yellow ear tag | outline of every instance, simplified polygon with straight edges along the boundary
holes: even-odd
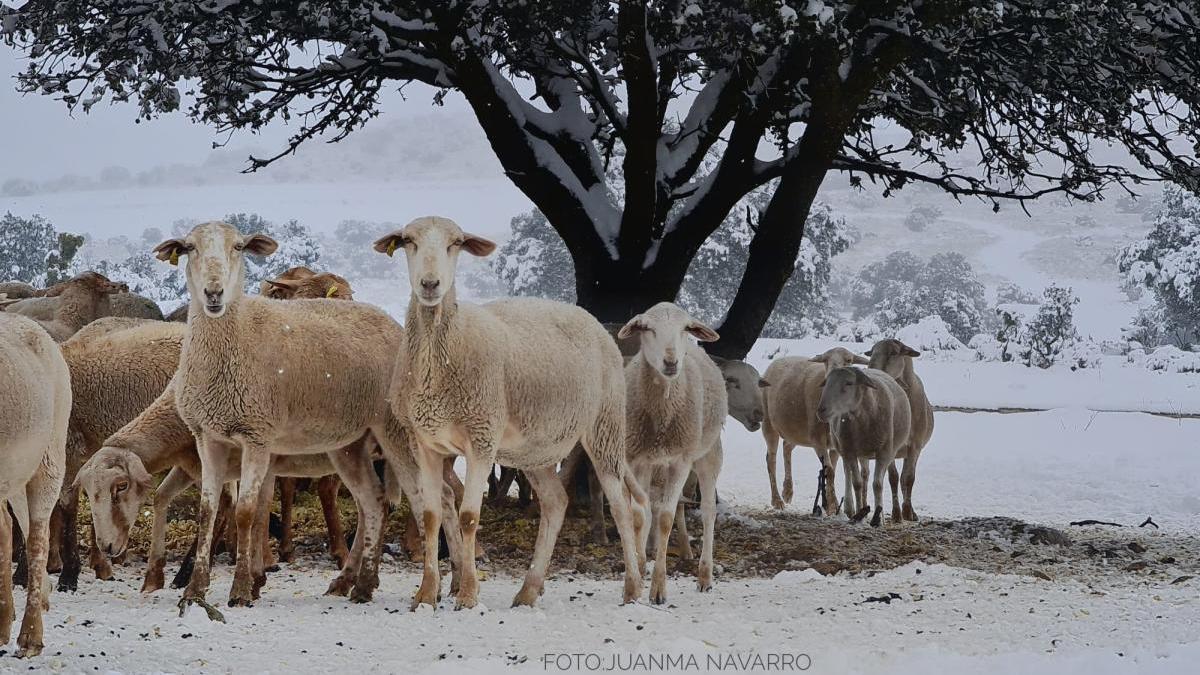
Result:
[[[338,289],[338,285],[334,284],[329,287],[325,296],[327,298],[333,298]]]
[[[389,243],[386,253],[389,257],[392,257],[397,247],[396,244],[396,240],[392,239]]]
[[[171,257],[170,255],[169,263],[174,266],[177,266],[179,262],[179,255],[177,250],[172,250]]]

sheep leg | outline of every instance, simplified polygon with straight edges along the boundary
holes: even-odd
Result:
[[[587,474],[589,492],[591,531],[594,544],[607,545],[609,541],[606,528],[604,511],[605,499],[602,488],[594,470],[588,465]]]
[[[68,487],[55,511],[61,511],[61,521],[59,525],[61,552],[61,570],[57,588],[58,592],[76,591],[81,567],[77,526],[80,487]],[[52,537],[50,545],[53,552],[55,543]],[[52,515],[51,532],[55,531]]]
[[[847,517],[853,521],[858,511],[858,505],[856,492],[857,474],[857,461],[851,456],[843,455],[844,483],[844,506],[843,510]]]
[[[654,504],[654,525],[657,529],[658,538],[655,548],[655,564],[652,575],[650,595],[650,602],[654,604],[665,604],[667,596],[666,584],[667,576],[667,558],[668,540],[676,509],[691,469],[684,460],[676,460],[664,467],[665,482],[662,490]]]
[[[17,641],[18,657],[27,658],[39,655],[43,648],[43,613],[49,609],[47,570],[47,562],[49,542],[49,520],[62,489],[61,466],[52,474],[48,463],[43,463],[26,486],[26,494],[29,511],[29,533],[26,539],[29,570],[25,611]]]
[[[682,498],[677,507],[675,517],[675,529],[678,539],[676,548],[681,559],[690,561],[694,559],[694,555],[690,543],[690,536],[688,532],[686,518],[686,511]]]
[[[61,504],[55,503],[49,522],[49,531],[47,572],[52,574],[62,572],[64,565],[62,554],[64,543],[65,526],[63,508]],[[75,498],[78,499],[78,491]]]
[[[901,510],[899,496],[899,473],[893,460],[888,467],[888,478],[892,499],[892,522],[897,523],[901,522]]]
[[[379,585],[379,567],[382,550],[382,537],[385,514],[383,486],[374,470],[373,464],[365,447],[360,443],[329,454],[332,463],[353,497],[358,508],[358,525],[356,529],[354,543],[339,578],[354,582],[348,596],[351,602],[362,603],[371,601],[374,591]]]
[[[266,569],[275,563],[271,551],[269,534],[270,506],[274,496],[275,476],[269,471],[260,488],[255,518],[253,522],[251,536],[254,548],[249,557],[250,568],[253,581],[252,594],[253,600],[259,600],[260,592],[266,581]]]
[[[165,582],[165,541],[167,525],[168,509],[171,502],[179,493],[192,485],[193,480],[182,470],[174,466],[156,490],[153,499],[154,518],[152,524],[151,546],[146,575],[141,592],[150,593],[162,589]]]
[[[644,491],[633,477],[628,466],[614,457],[605,462],[599,462],[593,455],[593,462],[604,493],[609,500],[610,508],[621,542],[625,567],[625,577],[623,600],[626,604],[636,602],[642,593],[645,562],[645,549],[641,553],[641,568],[639,564],[638,542],[644,541],[641,531],[650,527],[643,514],[649,509],[649,501]]]
[[[835,485],[836,468],[839,460],[839,452],[833,447],[825,449],[825,455],[826,463],[824,464],[825,476],[825,509],[826,515],[834,515],[838,513],[839,509],[839,505]]]
[[[223,617],[205,601],[205,596],[210,583],[211,555],[217,512],[217,507],[224,482],[229,450],[226,446],[197,433],[197,449],[201,463],[201,476],[200,505],[198,515],[198,542],[192,574],[179,604],[181,617],[190,604],[199,604],[206,609],[211,619],[224,621]]]
[[[89,565],[94,571],[95,575],[98,580],[107,581],[115,579],[110,559],[101,552],[97,544],[97,540],[94,525],[89,529],[91,534],[89,544]]]
[[[649,525],[640,529],[637,545],[638,572],[640,576],[644,577],[646,573],[648,553],[656,543],[656,535],[653,517],[653,505],[655,488],[653,483],[655,468],[652,464],[641,464],[633,468],[632,472],[638,485],[642,487],[651,496],[641,507],[643,522]]]
[[[912,492],[915,481],[915,476],[920,450],[913,448],[905,459],[901,476],[901,484],[903,492],[904,502],[902,512],[903,519],[914,522],[918,520],[912,505]]]
[[[550,466],[524,472],[537,494],[540,509],[539,528],[531,564],[521,588],[514,598],[513,606],[533,606],[537,599],[544,592],[544,583],[550,561],[565,515],[568,502],[566,492],[558,478],[555,466]]]
[[[780,495],[777,485],[777,466],[778,447],[780,436],[772,431],[768,431],[768,427],[764,427],[763,434],[767,445],[766,460],[771,492],[771,503],[773,508],[778,509],[784,509],[784,502]]]
[[[872,486],[874,501],[874,512],[870,523],[872,527],[880,527],[882,516],[883,482],[884,474],[893,463],[877,459],[875,463],[872,482]]]
[[[440,493],[443,481],[441,477],[441,457],[431,450],[418,446],[415,450],[415,458],[419,467],[420,484],[418,493],[408,493],[414,512],[421,505],[424,541],[423,554],[423,571],[422,582],[411,603],[411,609],[415,611],[423,603],[435,608],[440,600],[440,569],[438,559],[438,530],[441,526],[442,514],[430,496]]]
[[[28,559],[26,555],[24,534],[21,530],[19,522],[13,516],[11,531],[11,542],[12,556],[16,564],[16,569],[13,575],[13,581],[14,585],[23,587],[26,585],[28,576]],[[4,511],[9,512],[9,506],[0,506]]]
[[[15,617],[13,594],[13,533],[12,519],[9,514],[7,504],[0,502],[0,645],[7,645],[11,637],[11,630]]]
[[[281,535],[279,545],[279,558],[281,562],[292,562],[294,558],[293,527],[293,511],[297,480],[293,478],[279,478]]]
[[[462,531],[462,543],[459,592],[456,597],[456,609],[472,609],[478,602],[478,593],[479,585],[475,562],[476,543],[483,492],[486,488],[486,475],[495,459],[496,450],[491,438],[479,433],[472,441],[471,451],[466,456],[466,477],[462,502],[459,511],[460,526]]]
[[[255,522],[258,515],[261,498],[260,492],[269,474],[271,458],[270,452],[266,447],[246,441],[242,445],[241,470],[234,516],[238,538],[238,552],[233,581],[227,602],[230,607],[253,606],[254,567],[259,557],[261,542],[255,542]],[[203,553],[198,550],[197,558]]]
[[[696,462],[693,467],[698,477],[701,495],[701,510],[704,528],[702,549],[697,578],[698,591],[703,592],[711,591],[713,583],[713,557],[715,538],[716,500],[716,483],[723,461],[723,452],[719,438],[710,452]]]
[[[345,534],[337,504],[337,497],[340,490],[341,482],[339,477],[335,474],[322,477],[317,481],[317,491],[322,507],[323,516],[327,527],[328,537],[328,550],[340,568],[344,565],[349,554]]]
[[[792,458],[795,444],[785,442],[783,445],[784,457],[784,475],[782,497],[784,503],[790,504],[794,496],[792,472]]]

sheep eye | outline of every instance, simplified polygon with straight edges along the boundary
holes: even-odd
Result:
[[[127,490],[130,484],[127,483],[123,482],[119,483],[115,486],[115,493],[120,494]]]

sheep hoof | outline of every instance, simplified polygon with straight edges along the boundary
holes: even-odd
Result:
[[[535,587],[525,584],[514,597],[511,607],[517,607],[522,606],[533,607],[540,594],[539,590]]]
[[[698,591],[702,593],[711,591],[713,586],[713,577],[711,564],[705,563],[701,563],[697,579],[697,583]]]
[[[876,508],[876,509],[870,523],[871,527],[880,527],[881,523],[882,512],[881,508]]]
[[[652,587],[650,595],[650,603],[656,605],[661,605],[666,603],[667,597],[665,581],[660,589],[656,584],[652,584]]]
[[[901,513],[900,509],[894,508],[892,512],[891,519],[893,523],[901,523],[903,519]]]
[[[640,597],[642,592],[642,581],[640,576],[637,577],[626,574],[623,598],[623,604],[627,604],[636,603]]]
[[[478,600],[475,594],[468,595],[460,592],[460,594],[456,597],[455,610],[473,609],[478,604]]]
[[[57,587],[57,592],[76,592],[78,589],[78,571],[73,574],[69,573],[61,573]]]
[[[858,523],[862,521],[870,512],[869,507],[865,507],[860,510],[853,516],[850,518],[850,522],[854,523]]]
[[[906,504],[903,508],[902,513],[903,519],[907,521],[916,522],[918,519],[915,512],[911,506]]]
[[[794,495],[793,490],[793,483],[789,480],[785,480],[783,486],[782,498],[785,503],[791,503]]]
[[[353,582],[348,578],[343,576],[339,576],[333,580],[326,591],[325,595],[344,597],[348,596],[353,586]]]
[[[784,503],[782,499],[776,496],[777,497],[772,497],[772,506],[774,509],[781,510],[784,508]]]
[[[188,607],[194,604],[199,606],[204,609],[209,620],[224,623],[226,622],[224,615],[212,605],[202,598],[188,597],[186,595],[178,602],[179,616],[183,617]]]
[[[361,587],[356,585],[350,594],[349,599],[351,603],[362,604],[371,602],[373,599],[373,587]]]
[[[814,505],[812,512],[812,515],[817,516],[822,516],[823,512],[822,508],[818,505]]]
[[[18,639],[18,650],[16,657],[21,659],[28,658],[32,658],[38,656],[42,653],[44,646],[40,640],[35,640],[23,634]]]
[[[115,579],[111,565],[105,564],[94,568],[96,579],[103,581],[111,581]]]

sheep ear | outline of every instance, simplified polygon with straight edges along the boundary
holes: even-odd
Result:
[[[822,363],[827,363],[827,355],[823,353],[819,355],[811,357],[810,360],[811,362]]]
[[[278,247],[278,243],[272,238],[263,234],[255,234],[243,239],[242,243],[244,252],[259,256],[267,256],[275,252]]]
[[[853,356],[853,363],[857,365],[869,365],[870,363],[869,359],[857,354]]]
[[[702,342],[714,342],[720,339],[719,334],[714,330],[701,322],[693,320],[686,326],[685,331],[692,335]]]
[[[132,480],[137,484],[144,488],[150,488],[153,484],[153,478],[145,469],[143,463],[140,461],[125,461],[126,468]]]
[[[645,330],[646,328],[641,314],[635,316],[631,319],[617,332],[617,339],[626,339],[631,337],[635,334]]]
[[[179,257],[187,253],[187,246],[184,241],[177,239],[170,239],[161,243],[152,250],[158,260],[169,262],[174,265],[178,264]]]
[[[382,237],[374,242],[373,249],[379,253],[383,253],[391,257],[398,248],[403,248],[406,244],[408,240],[402,230],[397,230]]]
[[[912,357],[920,357],[920,352],[913,349],[902,343],[899,343],[901,348],[901,355]]]
[[[857,383],[868,388],[875,389],[879,389],[879,385],[863,371],[858,369],[854,369],[856,379]]]
[[[758,383],[758,388],[765,388],[771,386],[770,382],[764,378],[759,378]]]
[[[476,257],[485,257],[489,255],[496,249],[497,245],[493,242],[484,238],[471,234],[464,234],[462,248]]]
[[[264,280],[265,287],[262,290],[262,294],[279,300],[285,294],[289,294],[295,291],[300,282],[285,280]]]

